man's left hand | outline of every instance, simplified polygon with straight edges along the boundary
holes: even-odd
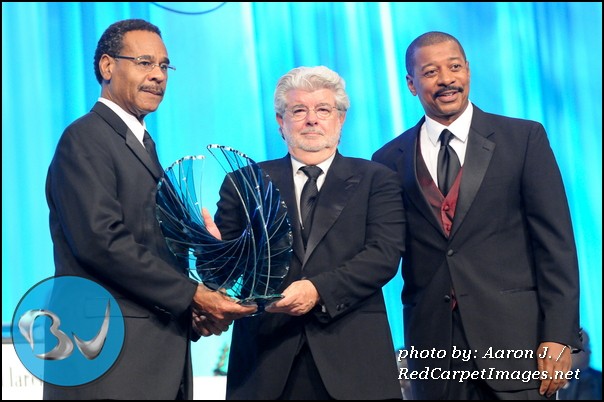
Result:
[[[283,298],[268,305],[265,310],[270,313],[283,313],[295,316],[299,316],[307,313],[315,307],[320,298],[315,286],[308,280],[302,280],[294,282],[285,289],[282,293],[284,297]]]
[[[567,383],[567,379],[563,376],[563,378],[557,378],[556,373],[558,371],[565,374],[571,369],[572,361],[570,348],[564,345],[554,342],[543,342],[538,346],[537,355],[538,370],[541,372],[547,372],[547,379],[542,379],[539,391],[541,395],[545,395],[551,397]]]

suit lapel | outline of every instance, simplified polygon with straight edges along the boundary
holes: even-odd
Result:
[[[337,153],[328,172],[324,183],[321,189],[315,208],[312,227],[308,240],[306,252],[304,255],[303,264],[304,265],[313,251],[332,226],[339,216],[354,192],[363,177],[363,172],[357,170],[354,164]]]
[[[112,127],[118,135],[124,138],[125,142],[128,147],[148,170],[157,181],[164,175],[162,169],[152,159],[150,155],[141,143],[129,129],[125,122],[118,117],[110,108],[101,102],[97,102],[93,107],[92,111],[96,113]]]
[[[149,153],[131,131],[128,129],[125,136],[126,140],[126,144],[137,157],[149,171],[157,181],[163,176],[163,172],[161,166],[154,162]]]
[[[451,239],[459,229],[471,206],[481,185],[488,168],[496,146],[496,144],[488,139],[493,132],[488,126],[484,118],[484,113],[474,106],[474,114],[468,139],[468,144],[463,169],[454,220],[450,236]]]
[[[265,169],[271,180],[278,188],[282,199],[285,203],[287,208],[292,230],[293,240],[292,248],[297,258],[302,262],[304,255],[304,249],[302,239],[298,208],[295,193],[295,187],[293,179],[293,172],[289,154],[283,158],[270,163],[270,165],[263,163],[260,164],[261,169]]]

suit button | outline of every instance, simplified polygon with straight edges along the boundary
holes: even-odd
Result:
[[[449,251],[448,249],[447,256],[451,256],[455,253],[454,252],[451,248]]]
[[[451,299],[450,295],[445,295],[444,298],[444,302],[448,302],[447,303],[451,301]]]

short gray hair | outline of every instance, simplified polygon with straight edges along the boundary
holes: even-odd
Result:
[[[336,107],[340,113],[347,111],[350,106],[350,101],[345,90],[345,80],[334,71],[324,66],[307,67],[303,66],[291,70],[280,78],[277,84],[274,94],[274,108],[276,113],[282,117],[287,107],[286,96],[288,91],[298,89],[308,91],[314,91],[322,89],[329,89],[334,91]]]

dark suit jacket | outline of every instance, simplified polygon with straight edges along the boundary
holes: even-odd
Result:
[[[478,369],[515,370],[537,370],[536,358],[492,359],[484,356],[489,351],[535,351],[540,342],[551,341],[579,347],[578,266],[572,226],[562,179],[543,126],[536,122],[488,114],[474,107],[456,211],[450,237],[446,237],[435,214],[427,202],[417,181],[416,160],[417,141],[424,118],[415,126],[385,145],[373,155],[373,160],[384,163],[397,172],[402,186],[407,218],[407,245],[402,268],[404,283],[402,298],[404,307],[405,345],[420,350],[444,350],[447,354],[445,359],[410,359],[410,369],[422,370],[426,367],[448,369],[451,355],[451,311],[448,296],[453,285],[467,338]],[[415,394],[423,398],[441,399],[445,381],[414,381]],[[488,381],[490,387],[500,391],[536,388],[540,382],[536,380],[526,383],[520,380]]]
[[[148,153],[121,119],[103,103],[96,103],[91,112],[74,122],[64,131],[49,169],[46,188],[57,275],[75,275],[90,279],[103,286],[117,299],[125,321],[125,342],[116,364],[101,378],[83,386],[62,388],[45,385],[44,398],[89,399],[175,399],[184,375],[186,395],[192,399],[192,375],[189,345],[191,314],[189,307],[197,285],[189,278],[183,266],[170,253],[155,217],[155,199],[157,184],[163,172],[151,160]]]
[[[307,278],[316,286],[327,312],[323,314],[319,307],[301,317],[269,313],[237,320],[234,325],[227,381],[227,399],[276,399],[282,393],[303,333],[329,394],[336,399],[378,399],[401,398],[392,338],[381,288],[396,274],[403,246],[404,214],[400,190],[396,176],[383,166],[366,160],[343,157],[337,154],[328,172],[315,207],[315,213],[306,253],[302,244],[290,156],[258,164],[279,190],[286,204],[293,231],[294,250],[289,272],[282,286],[283,290],[295,280]],[[223,234],[239,230],[236,195],[222,187],[216,220]]]

